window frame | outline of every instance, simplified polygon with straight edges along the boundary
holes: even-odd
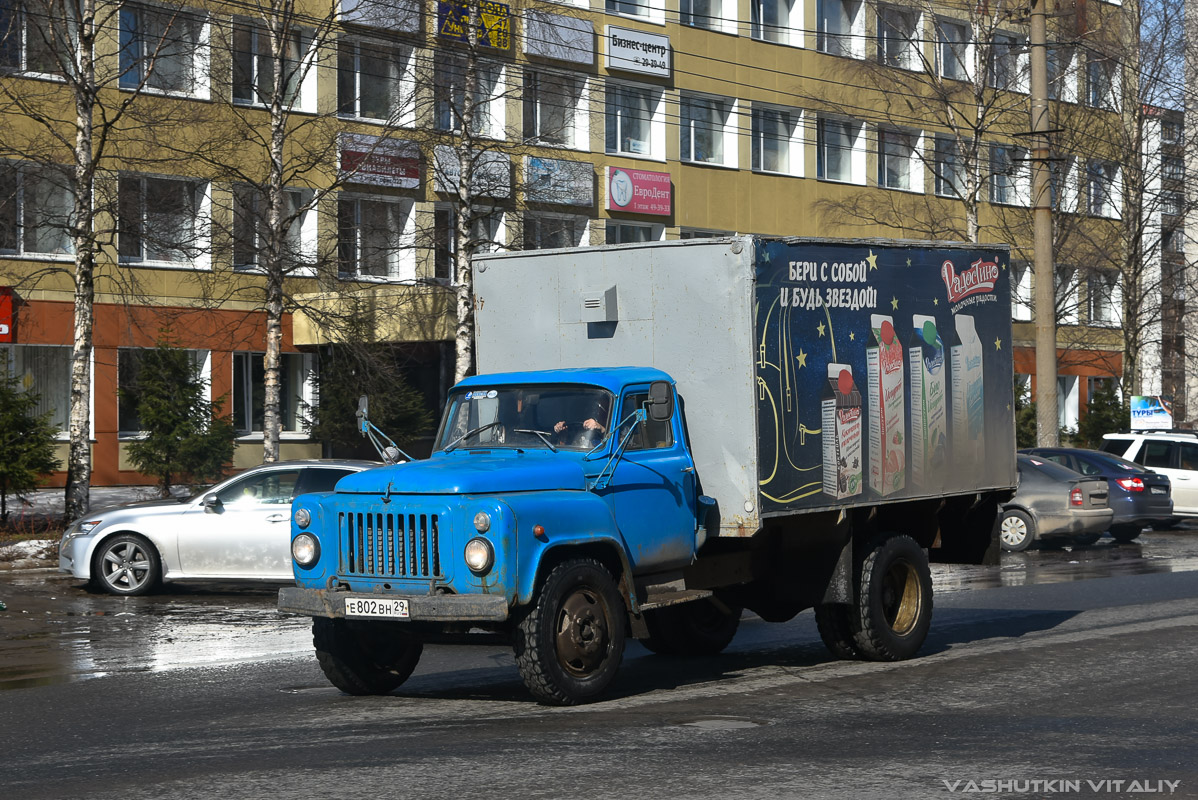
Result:
[[[973,68],[973,50],[974,46],[972,27],[968,21],[949,17],[936,17],[933,26],[934,39],[936,50],[936,64],[935,71],[937,76],[947,80],[970,81]],[[944,35],[949,30],[959,31],[964,37],[959,41],[951,40]],[[952,54],[952,59],[947,58],[946,50]],[[951,70],[947,69],[949,64],[954,65]]]
[[[922,159],[920,155],[924,147],[922,131],[889,126],[878,126],[877,131],[877,180],[878,186],[889,190],[921,193],[925,192],[925,178]],[[886,167],[889,162],[886,151],[886,143],[893,137],[901,137],[906,139],[906,154],[902,158],[906,161],[908,181],[908,186],[891,185],[888,180]]]
[[[794,177],[803,177],[805,169],[804,127],[805,111],[788,107],[754,103],[750,111],[750,131],[751,139],[750,166],[753,171],[768,174],[786,175]],[[785,142],[786,169],[769,169],[765,167],[766,140]],[[767,137],[763,124],[764,117],[770,114],[779,115],[780,130],[787,135],[776,137]]]
[[[528,250],[554,249],[554,246],[544,245],[545,239],[542,227],[548,222],[560,223],[560,229],[570,228],[570,244],[563,247],[572,248],[588,246],[589,238],[590,218],[580,215],[527,210],[523,216],[523,249]]]
[[[209,71],[211,63],[211,49],[210,45],[211,17],[208,12],[184,7],[169,7],[146,3],[128,3],[120,7],[117,17],[118,35],[118,85],[121,90],[207,100],[211,95]],[[188,63],[184,68],[189,71],[183,82],[191,84],[190,88],[175,88],[156,85],[152,82],[157,71],[157,59],[163,55],[146,54],[148,33],[142,30],[148,23],[144,15],[151,15],[159,21],[164,17],[168,23],[155,48],[160,47],[163,41],[183,42],[177,33],[168,37],[167,31],[173,31],[181,19],[189,28],[188,36],[195,39],[187,44],[193,49]],[[127,15],[135,17],[136,25],[131,32],[126,23]],[[148,68],[142,64],[150,57],[155,62]],[[128,52],[131,45],[137,52]]]
[[[317,407],[317,359],[314,353],[280,352],[280,411],[281,439],[306,439],[304,409]],[[254,429],[254,365],[261,366],[264,374],[264,353],[260,351],[233,351],[230,360],[230,414],[238,441],[261,441],[264,431]],[[286,394],[285,389],[292,381],[291,369],[296,369],[301,380],[297,393]],[[248,427],[237,426],[239,415],[248,422]],[[249,387],[249,396],[238,396],[238,392],[244,392]],[[288,427],[289,417],[294,418],[294,427]],[[294,409],[284,405],[285,401],[289,403],[294,400]],[[291,361],[298,357],[300,362]],[[291,368],[284,367],[291,362]],[[261,389],[264,397],[264,383]]]
[[[471,135],[475,138],[500,141],[506,138],[506,85],[507,65],[501,61],[479,60],[476,64],[476,91]],[[464,77],[467,61],[462,55],[438,48],[433,55],[433,86],[434,130],[461,135],[460,117],[465,104]]]
[[[750,9],[749,30],[751,40],[800,48],[804,47],[803,0],[749,0]],[[773,21],[767,21],[767,5],[776,9]]]
[[[987,61],[986,84],[990,89],[1007,92],[1028,93],[1029,69],[1028,41],[1026,36],[1006,31],[996,31],[993,36]]]
[[[861,60],[866,57],[864,0],[816,0],[816,51],[824,54]],[[830,31],[829,26],[833,17],[825,10],[831,7],[837,7],[845,13],[836,18],[846,20],[848,26],[843,30]]]
[[[647,84],[638,84],[613,80],[609,79],[605,87],[604,107],[605,111],[605,152],[610,155],[619,155],[661,161],[665,161],[665,101],[663,88]],[[626,117],[619,113],[620,108],[613,106],[613,102],[620,94],[629,92],[643,93],[647,101],[648,111],[646,137],[640,140],[646,142],[647,148],[644,152],[620,147],[621,142],[625,140],[621,123]]]
[[[230,189],[233,221],[232,229],[233,249],[231,264],[234,270],[241,272],[256,272],[262,269],[257,260],[257,254],[262,248],[261,231],[265,226],[264,215],[259,212],[257,207],[260,200],[264,200],[258,188],[245,184],[236,184]],[[299,214],[292,222],[286,235],[292,252],[284,256],[301,263],[287,271],[287,276],[302,277],[315,277],[318,245],[317,213],[314,204],[314,191],[306,189],[285,188],[284,193],[290,199],[291,207],[289,214]],[[254,251],[254,260],[240,260],[237,253],[248,250],[240,244],[248,234],[251,239],[248,249]],[[251,223],[255,223],[248,232],[243,226],[247,224],[247,213]],[[247,198],[248,204],[240,198],[239,194]],[[251,202],[254,208],[245,208]]]
[[[211,232],[211,184],[207,181],[177,176],[136,173],[125,173],[118,177],[118,262],[124,265],[202,270],[211,269],[211,256],[208,244]],[[147,235],[149,206],[146,201],[150,180],[159,183],[177,183],[190,187],[192,208],[182,208],[179,215],[189,221],[190,233],[189,242],[154,244]],[[127,223],[125,187],[132,181],[139,182],[138,199],[139,212],[136,231],[130,230]],[[185,255],[190,250],[193,256],[180,260],[148,257],[147,243],[164,251],[174,250]],[[136,235],[138,243],[138,255],[131,254],[126,248],[130,245],[124,240],[127,235]]]
[[[922,34],[922,15],[919,8],[885,4],[879,4],[876,10],[876,31],[877,59],[880,64],[894,68],[912,71],[920,70],[922,66],[919,47]],[[906,31],[898,30],[887,17],[893,14],[910,25]],[[903,49],[898,58],[893,58],[890,52],[891,44],[896,42]],[[896,31],[897,35],[893,36],[888,35],[888,31]]]
[[[681,91],[679,98],[679,161],[688,164],[736,168],[738,163],[737,140],[735,122],[738,116],[736,99],[719,96]],[[711,135],[712,158],[696,158],[704,127]],[[699,109],[706,109],[710,114],[710,120],[704,120],[695,114]]]
[[[340,280],[381,283],[410,283],[416,279],[413,227],[415,211],[415,202],[409,198],[390,195],[377,195],[354,191],[343,191],[335,198],[336,208],[336,246],[338,273]],[[386,208],[388,216],[397,212],[402,217],[396,232],[393,219],[379,229],[397,237],[385,247],[387,263],[386,275],[377,275],[362,271],[363,260],[362,215],[364,202]],[[352,269],[347,269],[347,244],[343,238],[346,229],[344,206],[348,203],[353,203],[353,227],[354,233],[352,264]]]
[[[65,261],[74,259],[74,242],[69,230],[74,212],[75,195],[72,187],[55,185],[52,178],[41,177],[43,173],[53,174],[56,170],[27,163],[0,160],[0,257],[13,257],[36,260]],[[39,197],[38,192],[31,190],[30,185],[50,185],[67,202],[57,210],[66,213],[59,224],[48,221],[57,218],[52,210],[48,212],[35,210],[35,215],[47,214],[41,225],[31,226],[29,220],[30,196]],[[64,248],[51,250],[29,249],[30,229],[36,238],[36,231],[46,229],[57,234],[63,241]]]
[[[411,45],[403,42],[378,40],[361,36],[344,36],[337,39],[337,114],[340,118],[376,124],[387,124],[402,127],[415,126],[416,106],[416,49]],[[378,59],[395,68],[395,73],[385,78],[371,73],[371,77],[390,84],[389,113],[386,117],[363,113],[363,48],[376,50],[379,55]],[[346,53],[352,64],[349,68],[342,68]],[[352,91],[352,99],[342,95]],[[352,86],[348,85],[347,76],[352,78]]]
[[[816,131],[817,166],[816,175],[818,180],[853,185],[865,185],[865,123],[851,119],[834,116],[817,116]],[[844,133],[850,144],[847,150],[847,160],[848,178],[830,177],[828,173],[829,157],[829,147],[836,147],[828,142],[829,128],[832,124],[844,126]]]
[[[576,150],[589,150],[589,82],[584,74],[543,68],[537,65],[525,64],[523,73],[524,89],[521,103],[523,118],[523,136],[525,140],[542,146]],[[548,98],[543,95],[542,82],[547,75],[557,81],[571,84],[568,92],[561,93],[560,97],[570,99],[573,105],[561,107],[568,110],[570,118],[560,129],[566,134],[557,141],[543,132],[544,109]]]

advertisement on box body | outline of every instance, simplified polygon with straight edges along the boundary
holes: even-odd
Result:
[[[1005,486],[1014,470],[1013,366],[1011,344],[1010,269],[1007,250],[914,243],[832,243],[762,238],[756,242],[756,372],[760,455],[758,477],[762,513],[853,506],[881,496],[890,499],[936,498],[956,491]]]

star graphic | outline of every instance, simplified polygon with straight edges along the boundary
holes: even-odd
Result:
[[[849,337],[850,341],[855,341],[855,332],[850,332]]]
[[[806,366],[806,359],[807,355],[801,348],[796,358],[799,363],[799,367],[801,368]]]
[[[1009,402],[1006,407],[1006,410],[1009,411],[1011,410],[1011,405]]]
[[[1000,268],[1004,271],[1007,269],[1007,265],[1005,264],[1000,264]]]
[[[1001,341],[1000,337],[995,339],[995,344],[996,350],[1001,350]]]
[[[938,298],[934,298],[934,302],[933,300],[934,306],[938,306],[938,302],[939,302]]]
[[[907,257],[906,262],[906,266],[911,268],[912,264],[912,259]]]
[[[898,306],[898,302],[896,297],[892,297],[891,304],[892,306],[892,310],[897,310]]]
[[[869,268],[871,271],[877,269],[877,256],[870,249],[869,255],[866,260],[869,264]]]
[[[821,321],[817,327],[817,331],[820,338],[824,336],[826,331],[824,323]]]

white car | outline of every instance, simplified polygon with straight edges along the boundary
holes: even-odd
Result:
[[[1170,478],[1174,517],[1198,517],[1198,433],[1189,431],[1171,431],[1167,432],[1143,432],[1106,434],[1100,449],[1134,462]]]
[[[59,569],[116,595],[144,595],[164,581],[205,580],[293,581],[290,547],[291,502],[300,493],[331,491],[341,477],[380,465],[376,461],[310,460],[269,463],[249,470],[181,501],[173,499],[127,504],[86,515],[66,529],[60,544]]]

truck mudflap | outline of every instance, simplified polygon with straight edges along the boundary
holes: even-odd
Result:
[[[278,607],[280,611],[316,617],[345,618],[345,601],[350,598],[369,600],[406,600],[408,616],[404,617],[365,617],[361,618],[404,620],[418,622],[456,622],[460,621],[503,622],[509,618],[508,599],[498,595],[404,595],[310,589],[298,587],[286,587],[279,590]]]

